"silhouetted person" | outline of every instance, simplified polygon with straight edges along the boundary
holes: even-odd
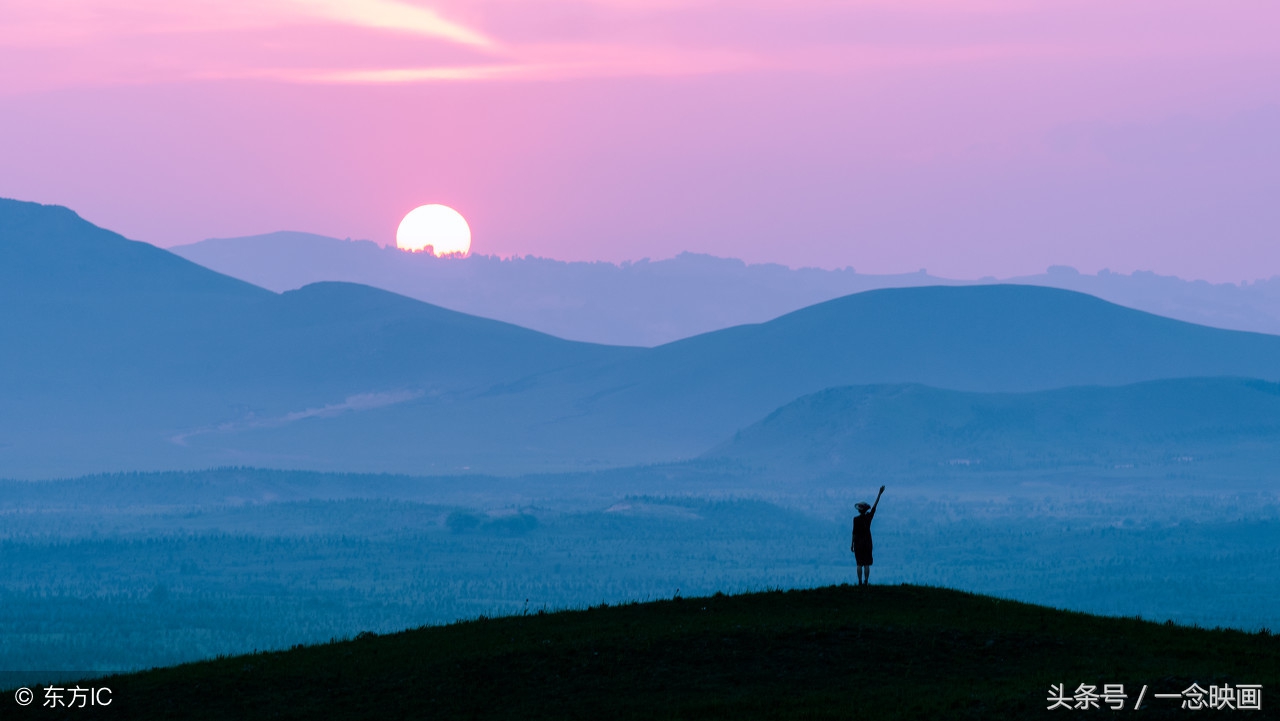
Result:
[[[870,567],[873,563],[872,550],[873,546],[870,528],[880,498],[886,488],[882,485],[873,505],[869,505],[864,502],[860,502],[855,505],[860,514],[853,519],[851,550],[855,555],[857,567],[858,582],[860,586],[869,584]]]

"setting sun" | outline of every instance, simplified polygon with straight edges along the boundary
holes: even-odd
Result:
[[[464,257],[469,253],[471,242],[471,230],[462,215],[450,207],[438,204],[429,204],[415,208],[404,217],[398,227],[396,235],[396,245],[403,250],[416,252],[429,249],[437,257],[451,256]]]

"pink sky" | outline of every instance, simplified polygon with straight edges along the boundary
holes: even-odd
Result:
[[[1088,271],[1144,269],[1222,282],[1280,275],[1280,2],[1253,1],[1113,0],[944,2],[940,0],[252,0],[7,0],[0,8],[0,196],[68,205],[93,222],[162,246],[286,229],[391,242],[400,216],[419,203],[446,203],[468,216],[479,253],[607,260],[668,257],[684,250],[787,264],[971,277],[1039,272],[1052,263]]]

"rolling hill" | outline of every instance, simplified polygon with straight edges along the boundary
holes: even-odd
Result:
[[[38,373],[62,383],[92,378],[93,387],[127,384],[130,394],[158,384],[207,384],[219,392],[234,386],[265,386],[285,393],[299,387],[353,391],[411,383],[444,387],[488,385],[583,362],[597,362],[627,354],[625,349],[566,341],[501,322],[465,315],[365,286],[343,283],[320,283],[280,295],[222,275],[144,243],[133,242],[84,222],[67,209],[3,200],[0,205],[0,299],[5,307],[0,328],[11,341],[1,358],[5,379],[18,380]]]
[[[1127,618],[1105,618],[947,590],[903,585],[825,588],[681,599],[473,621],[276,652],[226,658],[81,682],[81,688],[111,688],[111,705],[92,709],[94,718],[280,719],[489,718],[555,719],[598,718],[804,719],[1043,718],[1057,684],[1073,706],[1082,684],[1092,685],[1095,714],[1113,710],[1098,698],[1108,683],[1124,686],[1116,696],[1126,713],[1136,708],[1149,718],[1184,718],[1182,693],[1195,684],[1207,700],[1208,688],[1260,684],[1264,698],[1280,674],[1280,652],[1271,634],[1180,627]],[[9,707],[15,718],[45,717],[47,709]],[[1261,697],[1256,717],[1275,717]]]
[[[443,398],[476,393],[551,370],[616,358],[633,350],[571,342],[501,322],[461,314],[368,287],[342,283],[321,283],[280,295],[216,273],[150,245],[131,241],[87,223],[65,208],[0,200],[0,390],[6,401],[0,416],[0,475],[57,474],[95,468],[133,469],[208,465],[213,459],[190,444],[192,434],[241,428],[275,427],[362,411],[420,397]]]
[[[740,261],[687,252],[668,260],[644,260],[617,265],[603,262],[568,262],[530,256],[505,259],[477,254],[464,259],[438,259],[429,254],[411,254],[365,241],[352,241],[299,232],[279,232],[251,237],[212,239],[172,248],[172,252],[207,267],[281,293],[320,281],[343,281],[369,285],[472,314],[499,319],[566,338],[610,344],[652,346],[730,326],[766,320],[780,314],[846,294],[885,285],[915,285],[939,281],[918,273],[868,277],[847,269],[828,271],[813,269],[794,270],[775,264],[747,264]]]
[[[876,290],[828,301],[760,324],[739,326],[652,348],[618,347],[572,342],[497,321],[461,314],[373,288],[345,283],[318,283],[279,295],[215,273],[171,254],[95,227],[65,209],[6,200],[0,203],[0,391],[7,401],[0,415],[0,476],[40,477],[117,470],[177,469],[239,464],[329,470],[429,473],[469,471],[517,473],[610,467],[696,457],[797,397],[838,386],[915,383],[970,392],[1025,392],[1077,385],[1120,385],[1167,378],[1225,376],[1280,380],[1280,337],[1197,326],[1136,311],[1073,292],[1025,286],[934,287]]]
[[[1280,448],[1280,384],[1229,378],[1195,378],[1153,381],[1117,387],[1084,386],[1026,393],[979,393],[945,390],[918,385],[885,385],[832,388],[794,400],[705,455],[766,466],[783,475],[855,474],[940,475],[956,471],[999,471],[1086,470],[1097,472],[1135,468],[1151,473],[1204,471],[1254,478],[1257,486],[1270,487]]]
[[[802,395],[845,385],[917,383],[973,392],[1026,392],[1075,385],[1121,385],[1155,379],[1195,376],[1239,376],[1280,380],[1280,338],[1208,328],[1153,316],[1066,291],[1019,286],[872,291],[808,308],[763,324],[733,328],[634,353],[615,360],[552,371],[463,402],[420,397],[369,414],[349,415],[306,429],[298,425],[237,435],[237,446],[259,454],[271,449],[296,449],[299,456],[316,437],[328,448],[351,447],[361,469],[415,472],[455,472],[466,467],[494,472],[551,471],[661,462],[699,456],[734,433]],[[424,466],[389,465],[426,437],[440,449]]]
[[[669,259],[626,262],[568,262],[530,256],[506,258],[474,255],[462,261],[437,259],[430,255],[409,254],[368,241],[352,241],[299,232],[279,232],[255,236],[212,239],[169,249],[174,253],[212,269],[281,293],[325,280],[366,284],[467,313],[503,320],[566,338],[611,344],[653,346],[736,325],[762,322],[813,304],[852,294],[881,288],[1006,283],[1052,287],[1089,294],[1120,305],[1198,324],[1267,333],[1280,333],[1280,277],[1243,284],[1190,281],[1149,272],[1084,274],[1065,266],[1053,266],[1044,273],[1001,280],[956,281],[919,272],[883,275],[861,274],[852,269],[790,268],[686,252]]]
[[[916,383],[972,392],[1023,392],[1077,385],[1121,385],[1162,378],[1228,376],[1280,380],[1280,337],[1209,328],[1155,316],[1068,291],[1024,286],[975,286],[876,290],[836,299],[761,324],[736,327],[679,341],[613,363],[596,381],[602,389],[584,405],[594,417],[653,427],[690,442],[685,448],[710,448],[738,429],[798,397],[827,388],[849,385]]]

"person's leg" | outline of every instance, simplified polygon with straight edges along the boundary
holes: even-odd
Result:
[[[864,567],[865,568],[864,575],[865,581],[865,585],[869,585],[870,567],[869,565]]]
[[[863,580],[865,567],[861,565],[857,565],[858,586],[865,585]]]

